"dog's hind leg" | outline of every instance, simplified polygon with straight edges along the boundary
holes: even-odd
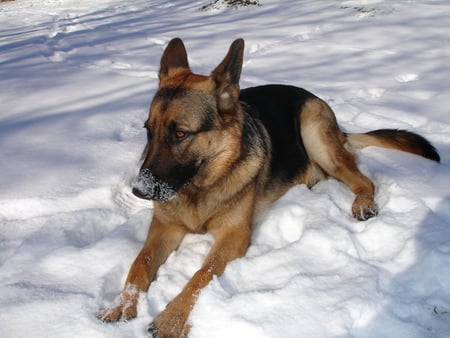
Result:
[[[319,99],[316,98],[306,101],[302,108],[300,117],[301,131],[301,136],[308,155],[311,161],[317,165],[327,174],[341,181],[350,187],[355,195],[355,199],[352,206],[352,213],[355,218],[359,220],[365,220],[377,215],[377,208],[374,199],[374,194],[375,188],[372,182],[364,175],[360,171],[357,166],[355,156],[345,148],[346,138],[344,134],[339,128],[334,114],[330,107],[324,102]]]

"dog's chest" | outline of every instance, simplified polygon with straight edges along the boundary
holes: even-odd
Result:
[[[183,227],[191,233],[195,233],[202,234],[207,232],[207,225],[209,221],[210,217],[208,217],[210,213],[207,213],[205,208],[191,203],[187,203],[184,201],[181,203],[177,203],[177,201],[172,201],[176,203],[162,203],[160,213],[166,222],[173,224],[178,224]]]

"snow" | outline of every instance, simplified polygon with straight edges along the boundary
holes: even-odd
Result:
[[[239,36],[247,40],[241,87],[270,83],[288,83],[307,88],[330,103],[344,131],[359,132],[382,128],[405,128],[426,136],[441,152],[442,164],[399,152],[370,147],[358,153],[361,169],[375,181],[380,215],[365,222],[356,222],[350,215],[352,193],[340,183],[330,179],[309,190],[303,186],[294,187],[257,221],[248,255],[229,264],[224,274],[214,280],[203,290],[190,317],[191,337],[450,337],[450,89],[449,42],[450,2],[443,0],[260,1],[263,6],[234,9],[221,5],[209,11],[198,10],[209,1],[29,0],[0,3],[0,319],[1,337],[145,337],[145,327],[181,289],[201,263],[213,242],[209,235],[189,235],[161,268],[148,293],[141,295],[138,318],[127,323],[105,324],[96,319],[98,310],[114,302],[122,287],[130,265],[144,241],[152,211],[150,203],[137,199],[130,193],[146,138],[142,125],[157,84],[158,63],[165,45],[175,35],[184,39],[193,71],[207,75],[223,58],[231,42]]]

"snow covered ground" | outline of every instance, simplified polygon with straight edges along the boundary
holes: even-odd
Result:
[[[330,102],[344,131],[360,132],[384,127],[403,128],[418,132],[431,140],[442,154],[441,165],[409,154],[372,148],[359,152],[361,167],[376,183],[380,216],[365,222],[357,222],[350,216],[351,192],[335,180],[323,182],[310,191],[303,186],[294,187],[257,223],[247,256],[231,263],[221,277],[215,278],[201,294],[191,316],[191,337],[336,337],[450,337],[450,2],[443,0],[260,1],[262,6],[236,9],[219,6],[209,11],[198,10],[209,1],[18,0],[0,3],[0,333],[1,337],[144,337],[146,324],[173,298],[200,265],[211,244],[211,237],[190,235],[162,268],[147,294],[141,297],[139,318],[127,323],[105,324],[94,318],[98,310],[113,301],[120,291],[130,265],[143,243],[152,211],[151,205],[131,196],[129,185],[135,174],[146,137],[142,125],[156,87],[160,56],[166,43],[177,35],[185,40],[193,70],[207,75],[222,59],[232,40],[241,36],[247,41],[241,87],[270,83],[287,83],[305,87]]]

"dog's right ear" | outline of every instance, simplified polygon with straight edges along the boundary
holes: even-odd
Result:
[[[183,71],[186,72],[186,71],[190,72],[188,61],[187,53],[184,44],[180,38],[175,38],[170,41],[163,54],[161,59],[159,75],[160,82],[167,78],[171,77]]]

